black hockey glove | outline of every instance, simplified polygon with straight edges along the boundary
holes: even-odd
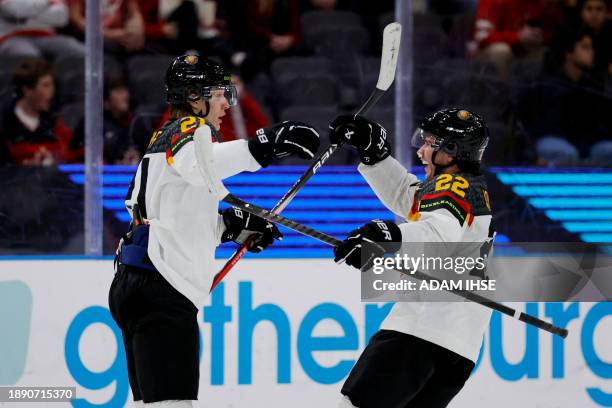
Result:
[[[270,127],[257,130],[256,134],[253,138],[249,140],[249,149],[252,155],[262,167],[266,167],[276,158],[280,158],[292,155],[296,155],[303,159],[312,159],[316,154],[320,144],[319,135],[315,129],[307,124],[301,122],[285,121]]]
[[[248,237],[253,234],[257,234],[258,236],[249,247],[248,251],[257,253],[268,247],[275,239],[280,240],[283,236],[275,225],[257,216],[251,214],[235,207],[231,207],[224,210],[222,214],[226,230],[222,235],[222,242],[233,241],[240,245],[244,244]]]
[[[334,144],[347,143],[353,145],[359,152],[361,162],[367,165],[373,165],[383,160],[391,154],[391,147],[388,141],[386,130],[379,124],[369,120],[361,116],[347,115],[340,115],[329,125],[329,132],[330,142]]]
[[[338,263],[347,262],[345,263],[363,271],[372,267],[374,257],[381,257],[386,253],[395,253],[400,249],[402,237],[399,227],[395,223],[388,221],[374,220],[351,232],[347,238],[334,248],[335,262]]]

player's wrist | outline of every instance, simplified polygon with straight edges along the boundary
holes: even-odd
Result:
[[[266,167],[270,165],[274,158],[274,145],[273,141],[275,137],[272,130],[268,128],[266,129],[263,128],[256,131],[256,135],[248,141],[248,147],[251,154],[261,167]]]
[[[382,148],[377,148],[366,150],[360,151],[360,159],[361,163],[368,166],[372,166],[377,164],[381,162],[391,155],[391,151],[390,146],[387,142]]]

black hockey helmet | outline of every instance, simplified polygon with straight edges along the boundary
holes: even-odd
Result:
[[[167,102],[171,104],[182,104],[188,101],[195,101],[201,98],[208,102],[214,90],[223,90],[226,98],[230,106],[236,105],[238,99],[236,89],[231,83],[231,76],[229,72],[225,70],[223,66],[209,59],[200,57],[199,53],[192,51],[174,59],[167,71],[165,80],[167,96]]]
[[[480,163],[485,149],[489,140],[488,134],[484,120],[479,115],[464,109],[453,108],[441,110],[429,115],[422,121],[412,137],[412,146],[420,148],[426,140],[437,150],[442,150],[455,158],[457,162]]]

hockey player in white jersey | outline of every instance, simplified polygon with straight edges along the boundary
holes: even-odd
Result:
[[[199,379],[199,330],[196,317],[209,292],[214,274],[214,252],[220,242],[233,241],[241,245],[251,234],[259,234],[248,250],[257,253],[282,236],[276,226],[260,218],[231,207],[218,214],[219,202],[207,187],[196,159],[194,137],[217,137],[225,111],[237,101],[236,90],[230,81],[230,75],[219,64],[201,57],[196,53],[189,53],[174,59],[166,74],[167,98],[172,108],[171,119],[152,135],[151,140],[128,191],[126,206],[133,219],[131,231],[124,237],[118,250],[117,269],[109,294],[109,305],[113,317],[121,329],[125,347],[129,380],[135,401],[160,407],[191,407],[191,400],[197,399]],[[293,155],[306,159],[313,158],[319,146],[319,136],[312,127],[300,122],[284,122],[269,128],[259,130],[255,138],[214,144],[214,163],[218,176],[225,178],[243,171],[254,171],[267,166],[276,158]]]
[[[425,167],[426,180],[422,183],[390,155],[391,151],[386,132],[381,126],[362,117],[340,116],[330,126],[331,141],[343,141],[357,148],[362,162],[358,169],[384,205],[407,222],[398,224],[388,221],[371,222],[352,232],[335,250],[335,260],[358,268],[375,252],[363,242],[445,242],[449,243],[470,242],[486,250],[491,246],[493,234],[491,211],[484,177],[480,171],[480,162],[488,141],[485,123],[478,115],[464,109],[445,109],[426,117],[415,132],[412,141]],[[460,391],[471,372],[477,359],[485,330],[490,320],[490,310],[476,303],[458,302],[397,302],[363,352],[343,386],[340,407],[381,408],[443,408]]]

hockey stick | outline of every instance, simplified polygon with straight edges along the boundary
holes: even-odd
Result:
[[[360,108],[356,111],[355,115],[360,115],[367,114],[370,109],[375,105],[388,89],[394,80],[397,63],[401,33],[401,24],[394,22],[386,26],[383,32],[383,39],[381,61],[378,80],[375,88],[369,97]],[[293,185],[278,202],[270,212],[277,214],[283,211],[299,191],[307,182],[341,145],[330,145],[327,149],[314,159],[313,163],[306,171]],[[215,276],[211,285],[210,292],[216,287],[235,265],[245,254],[247,249],[256,237],[255,234],[247,239],[243,245],[238,249]]]
[[[274,223],[279,224],[332,246],[337,246],[341,241],[324,233],[320,232],[262,208],[246,202],[231,194],[216,175],[213,165],[212,145],[210,128],[206,126],[198,128],[194,135],[196,158],[203,177],[210,191],[217,199]],[[485,297],[469,291],[450,289],[448,291],[469,300],[500,312],[521,321],[564,338],[568,335],[568,330],[553,325],[540,319],[493,301]],[[437,280],[424,273],[417,271],[408,275],[420,280]],[[397,271],[405,274],[406,272],[399,270]]]

